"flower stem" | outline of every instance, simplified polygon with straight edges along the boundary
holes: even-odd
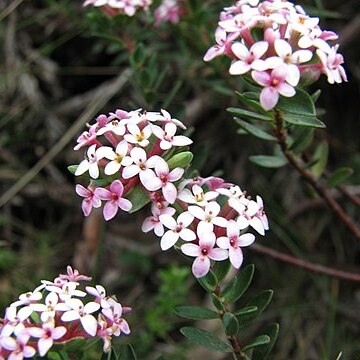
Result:
[[[306,169],[300,161],[289,151],[288,146],[286,140],[286,131],[283,125],[283,120],[281,112],[275,108],[274,114],[275,126],[274,133],[277,138],[278,142],[283,153],[289,162],[299,173],[302,177],[325,201],[328,205],[335,213],[353,235],[360,241],[360,229],[353,222],[351,218],[346,214],[344,210],[331,194],[313,175],[310,171]]]

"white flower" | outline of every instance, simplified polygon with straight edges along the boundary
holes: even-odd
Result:
[[[231,65],[229,71],[230,74],[235,75],[245,74],[247,72],[251,70],[255,70],[262,71],[267,69],[267,65],[265,61],[260,59],[266,52],[269,46],[268,41],[258,41],[252,45],[250,49],[249,49],[243,44],[239,42],[232,44],[231,49],[234,54],[239,60],[234,61]]]
[[[173,122],[169,122],[165,124],[164,129],[156,125],[152,125],[152,130],[155,136],[160,139],[160,148],[163,150],[167,150],[174,146],[184,146],[192,144],[192,140],[185,136],[181,135],[175,135],[177,127]]]
[[[192,191],[185,189],[181,190],[178,195],[178,199],[185,202],[189,204],[196,204],[200,206],[206,206],[207,203],[212,200],[216,198],[219,194],[218,192],[214,191],[209,191],[205,193],[204,194],[203,188],[196,184],[192,186]]]
[[[104,153],[104,157],[111,161],[105,166],[104,173],[107,175],[112,175],[119,171],[122,165],[123,166],[129,166],[132,162],[132,160],[127,154],[129,146],[127,142],[124,140],[120,142],[119,143],[115,149],[115,153],[110,147],[110,149],[105,155]]]
[[[194,218],[189,212],[182,212],[178,217],[176,221],[172,216],[168,215],[160,215],[159,219],[163,225],[170,229],[162,236],[160,245],[162,250],[166,250],[173,246],[178,240],[180,238],[186,241],[191,241],[196,239],[196,234],[191,230],[187,228],[192,222]]]
[[[97,325],[97,321],[95,317],[91,314],[100,309],[100,304],[94,302],[90,302],[84,305],[81,300],[77,299],[68,299],[65,303],[72,309],[63,313],[61,320],[65,322],[69,322],[77,320],[81,320],[80,321],[84,329],[89,335],[94,336],[96,335]]]
[[[220,205],[215,201],[211,201],[206,205],[204,209],[198,206],[189,206],[188,211],[195,217],[200,220],[198,227],[198,233],[209,232],[213,231],[214,225],[222,227],[227,227],[227,220],[219,215],[221,209]]]
[[[137,175],[139,175],[141,183],[145,186],[144,182],[147,177],[151,176],[152,170],[149,169],[156,167],[154,166],[160,158],[159,156],[153,156],[148,159],[145,150],[141,148],[136,147],[131,150],[130,155],[134,164],[127,166],[123,169],[122,175],[124,179],[128,179]]]
[[[88,148],[86,157],[78,166],[75,172],[75,176],[77,176],[81,175],[87,171],[89,171],[90,176],[96,180],[99,176],[99,172],[98,161],[102,159],[105,155],[112,148],[104,146],[103,146],[96,149],[97,144],[93,144]]]
[[[126,134],[124,135],[124,139],[129,143],[138,145],[142,147],[146,147],[149,143],[148,137],[149,138],[150,137],[152,133],[150,125],[145,126],[144,128],[140,129],[139,126],[133,123],[129,123],[128,125],[127,123],[127,128],[130,133],[131,134]]]
[[[81,297],[85,297],[86,293],[80,290],[75,289],[77,288],[78,283],[74,282],[66,282],[62,287],[58,287],[53,285],[50,285],[46,286],[46,290],[53,292],[58,294],[59,298],[63,301],[70,299],[72,296]]]

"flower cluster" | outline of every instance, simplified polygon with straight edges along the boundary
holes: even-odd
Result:
[[[63,343],[76,338],[83,338],[98,337],[103,339],[105,352],[110,351],[112,335],[119,337],[121,333],[130,334],[130,329],[126,320],[122,318],[122,314],[132,310],[128,307],[123,307],[114,297],[106,296],[106,291],[100,284],[94,287],[86,286],[84,291],[78,288],[80,281],[88,281],[92,279],[82,275],[68,266],[66,275],[60,275],[52,282],[44,280],[34,291],[21,294],[18,300],[13,303],[6,309],[5,318],[0,321],[0,358],[17,359],[30,358],[36,355],[44,356],[55,343]],[[90,297],[90,301],[84,301],[85,297]]]
[[[103,210],[104,218],[109,221],[117,214],[118,208],[129,212],[132,208],[132,203],[124,197],[138,183],[147,192],[161,191],[165,199],[170,203],[174,203],[177,196],[177,189],[173,183],[179,180],[185,172],[183,168],[177,167],[170,170],[166,160],[172,148],[187,146],[193,142],[188,137],[176,134],[178,127],[186,128],[179,120],[173,119],[169,113],[164,110],[157,112],[149,112],[116,110],[108,115],[100,115],[94,124],[77,139],[75,150],[85,147],[85,158],[78,166],[75,172],[76,176],[88,173],[91,180],[87,188],[78,184],[75,191],[83,197],[82,208],[85,216],[90,214],[92,207],[100,207],[102,200],[106,202]]]
[[[281,0],[269,0],[265,1],[253,0],[238,0],[234,6],[224,8],[220,15],[220,20],[215,34],[216,44],[209,49],[203,58],[207,62],[220,55],[226,55],[233,59],[229,72],[233,75],[242,75],[250,73],[253,81],[262,87],[260,98],[261,104],[265,110],[271,110],[277,103],[280,95],[291,98],[296,92],[295,88],[301,79],[305,82],[314,82],[323,72],[327,77],[329,83],[339,83],[347,80],[345,71],[343,67],[343,56],[337,52],[338,45],[330,46],[328,41],[337,39],[338,35],[331,31],[322,30],[319,26],[319,18],[308,16],[301,6],[295,6],[292,2]]]
[[[110,15],[123,14],[131,17],[140,9],[148,10],[148,8],[151,4],[153,0],[86,0],[83,5],[85,6],[92,5],[96,7],[100,7],[106,12]]]
[[[86,147],[85,158],[76,168],[75,175],[90,174],[90,185],[86,188],[78,184],[76,188],[77,193],[84,198],[82,204],[83,214],[88,215],[93,207],[101,207],[101,201],[106,201],[103,211],[105,220],[113,219],[119,208],[128,212],[134,205],[123,196],[137,185],[141,186],[151,204],[152,215],[145,219],[142,226],[144,232],[153,231],[161,239],[160,244],[162,251],[181,244],[181,251],[185,254],[196,258],[193,264],[193,272],[196,277],[202,277],[210,270],[211,260],[221,261],[229,258],[235,268],[240,268],[243,258],[241,247],[247,246],[253,243],[255,236],[245,231],[251,227],[263,236],[268,227],[268,222],[263,207],[262,199],[257,195],[256,201],[247,196],[240,188],[217,177],[188,179],[183,179],[184,167],[168,166],[172,159],[184,153],[179,153],[168,160],[175,147],[189,145],[192,141],[184,135],[176,135],[177,127],[185,128],[183,124],[164,110],[157,112],[147,112],[118,110],[108,116],[100,115],[95,123],[79,137],[75,149]],[[108,185],[104,188],[97,184],[106,182]]]
[[[160,246],[163,251],[181,243],[180,249],[184,254],[195,258],[192,267],[193,274],[198,278],[205,276],[209,271],[211,264],[211,260],[220,261],[228,259],[236,269],[239,269],[243,261],[243,254],[241,248],[252,244],[255,239],[254,235],[246,232],[250,226],[263,236],[268,227],[267,218],[263,208],[263,201],[258,195],[256,201],[247,196],[239,187],[229,183],[225,183],[223,179],[214,177],[204,178],[198,177],[191,180],[185,180],[180,183],[176,203],[181,210],[177,211],[160,194],[153,194],[152,199],[152,215],[144,220],[142,230],[146,232],[153,230],[155,234],[161,238]]]

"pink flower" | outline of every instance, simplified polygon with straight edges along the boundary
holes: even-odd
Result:
[[[215,244],[216,237],[213,232],[206,232],[202,234],[198,233],[199,239],[199,245],[193,244],[185,244],[181,246],[181,250],[184,254],[189,256],[196,257],[193,263],[192,267],[192,271],[196,278],[200,278],[204,276],[208,273],[211,264],[210,259],[220,261],[227,259],[229,255],[227,250],[218,248],[214,248]]]
[[[111,322],[111,326],[115,329],[113,333],[116,336],[120,336],[121,332],[127,335],[130,333],[130,329],[128,324],[126,320],[121,317],[123,311],[122,306],[118,303],[116,303],[110,308],[103,309],[102,312],[110,321]]]
[[[67,280],[71,282],[84,281],[90,281],[91,279],[91,277],[83,275],[80,275],[79,271],[76,269],[72,269],[72,267],[71,266],[67,266],[67,273],[66,275],[62,274],[60,274],[58,278]]]
[[[218,27],[215,32],[215,39],[217,43],[217,44],[208,49],[208,50],[204,56],[203,60],[207,62],[213,59],[218,56],[223,55],[233,55],[232,51],[231,50],[231,45],[234,40],[238,37],[237,33],[230,34],[228,35],[225,30],[219,27]]]
[[[97,138],[96,129],[99,123],[94,123],[89,129],[89,131],[85,131],[78,137],[77,142],[78,143],[74,148],[74,150],[78,150],[82,147],[86,145],[91,145],[95,143],[96,143],[96,136]]]
[[[220,248],[229,250],[229,257],[230,261],[235,268],[239,269],[243,261],[243,254],[241,248],[247,246],[251,245],[255,240],[255,236],[252,234],[247,234],[239,235],[240,231],[238,224],[233,220],[229,220],[227,228],[227,236],[217,238],[217,244]]]
[[[21,360],[25,357],[26,358],[32,358],[36,354],[36,350],[31,346],[27,345],[27,343],[30,337],[25,329],[19,336],[18,335],[16,341],[14,338],[5,336],[0,338],[0,343],[3,348],[12,352],[8,356],[7,360]]]
[[[178,0],[163,0],[159,7],[154,11],[155,22],[155,26],[159,26],[161,23],[165,22],[169,22],[173,24],[177,24],[179,22],[179,18],[181,13],[181,9],[177,1]]]
[[[152,172],[147,173],[144,178],[143,183],[146,188],[151,191],[155,191],[162,188],[162,192],[165,199],[167,201],[171,204],[175,202],[177,195],[177,190],[173,182],[178,181],[182,176],[184,172],[184,168],[176,168],[170,171],[167,162],[160,157],[155,166],[155,172],[157,176]]]
[[[260,97],[260,102],[264,109],[267,110],[274,108],[278,101],[280,94],[286,97],[290,97],[294,96],[296,92],[294,88],[285,81],[288,75],[288,71],[286,66],[280,66],[272,70],[270,74],[264,71],[253,71],[252,74],[253,79],[260,85],[264,86],[261,92]]]
[[[102,188],[98,188],[95,190],[95,194],[99,199],[107,201],[104,207],[103,212],[104,217],[106,221],[110,220],[110,219],[114,218],[117,213],[119,208],[125,211],[130,211],[132,207],[132,203],[128,200],[122,197],[123,192],[124,188],[120,180],[116,180],[111,183],[109,190]]]
[[[47,322],[42,324],[42,328],[34,327],[28,329],[29,334],[34,337],[39,338],[38,343],[39,356],[44,356],[50,349],[53,346],[54,340],[58,340],[65,335],[67,329],[63,326],[54,327],[53,323]]]
[[[319,49],[316,52],[322,64],[324,73],[327,75],[328,82],[332,84],[336,83],[340,83],[343,81],[347,81],[346,73],[342,65],[340,65],[344,63],[343,55],[337,53],[338,45],[331,48],[329,53],[325,53],[325,52]]]
[[[77,184],[76,187],[76,193],[84,198],[82,202],[82,210],[85,216],[87,216],[91,213],[92,207],[97,208],[101,207],[101,200],[97,197],[95,196],[93,188],[90,186],[86,188],[79,184]]]

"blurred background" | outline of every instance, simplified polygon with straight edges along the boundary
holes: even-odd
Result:
[[[134,310],[128,317],[132,332],[131,337],[119,340],[134,344],[139,359],[154,359],[161,353],[168,359],[227,359],[227,357],[196,348],[182,337],[178,329],[188,322],[174,315],[172,309],[176,304],[208,305],[210,301],[190,273],[190,264],[173,250],[161,253],[158,238],[141,232],[141,223],[149,212],[148,208],[131,215],[122,213],[106,225],[99,209],[84,220],[80,206],[82,201],[74,192],[75,179],[67,170],[68,165],[79,163],[84,154],[73,151],[77,137],[98,114],[120,109],[132,110],[140,107],[153,112],[164,108],[187,125],[194,141],[192,150],[195,155],[193,167],[204,176],[219,175],[239,185],[250,194],[262,196],[270,223],[270,230],[265,237],[258,236],[257,243],[315,263],[355,273],[360,273],[360,244],[291,168],[263,169],[251,163],[247,157],[256,154],[271,154],[272,147],[251,137],[237,134],[237,127],[226,108],[240,105],[232,90],[243,90],[245,86],[241,79],[228,75],[229,60],[220,58],[205,64],[201,58],[214,42],[214,34],[220,10],[230,2],[190,0],[182,2],[183,16],[178,25],[164,24],[154,28],[152,13],[140,13],[131,18],[123,16],[109,17],[98,9],[83,7],[80,0],[4,1],[0,2],[0,29],[1,51],[0,60],[0,317],[7,305],[16,299],[20,293],[33,289],[41,279],[51,279],[71,264],[117,295],[122,304],[132,306]],[[245,264],[256,264],[255,280],[248,295],[270,288],[275,291],[274,299],[265,313],[242,337],[249,338],[268,322],[280,322],[280,332],[272,359],[335,359],[342,350],[344,359],[360,359],[360,283],[333,278],[292,266],[248,248],[245,252]],[[329,85],[324,76],[311,89],[321,89],[322,93],[317,103],[319,117],[328,126],[315,132],[315,144],[326,143],[329,149],[327,169],[333,170],[340,166],[351,166],[355,173],[349,178],[347,190],[360,196],[360,88],[360,2],[356,0],[309,0],[300,2],[312,16],[321,16],[320,27],[338,32],[349,81],[340,85]],[[359,209],[337,194],[339,201],[354,220],[359,222]],[[216,329],[219,324],[210,322],[202,325]],[[95,347],[93,359],[100,358]]]

